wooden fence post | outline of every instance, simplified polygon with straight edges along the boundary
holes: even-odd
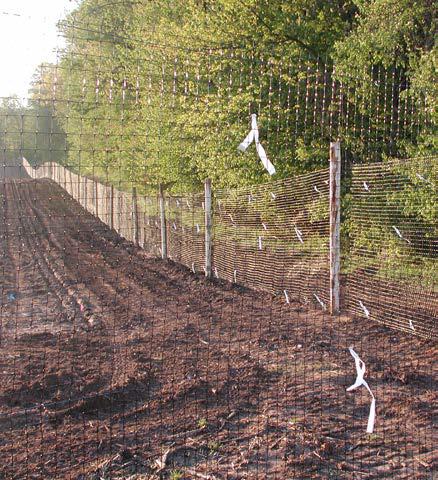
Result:
[[[111,183],[110,190],[109,209],[109,227],[112,229],[114,229],[114,187]]]
[[[166,224],[165,209],[165,205],[164,190],[162,184],[160,184],[159,189],[159,197],[160,213],[161,235],[161,247],[162,259],[167,259],[167,233]]]
[[[134,239],[134,243],[138,248],[139,244],[139,225],[138,210],[138,206],[137,191],[135,185],[132,189],[132,209],[134,229],[134,236],[133,234]]]
[[[98,190],[98,182],[95,180],[93,180],[94,198],[94,205],[95,203],[94,214],[97,218],[99,214],[99,209]]]
[[[205,276],[210,279],[212,275],[212,195],[211,180],[206,178],[205,183],[205,245]]]
[[[88,208],[87,203],[87,194],[86,181],[86,177],[82,176],[81,175],[82,194],[82,205],[85,210],[89,209]]]
[[[341,203],[340,205],[341,195],[341,158],[340,141],[330,143],[330,311],[331,315],[339,315],[340,307],[340,223]]]

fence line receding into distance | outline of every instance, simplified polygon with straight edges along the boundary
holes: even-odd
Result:
[[[35,169],[24,159],[24,168],[32,178],[52,178],[88,211],[116,230],[121,236],[156,256],[168,258],[187,267],[195,273],[207,273],[211,264],[211,276],[283,297],[286,302],[298,301],[335,314],[341,307],[350,312],[423,337],[436,337],[438,320],[436,257],[438,248],[436,224],[436,158],[422,158],[358,166],[353,169],[350,206],[343,224],[348,230],[348,240],[340,251],[340,227],[339,171],[333,166],[339,163],[339,150],[330,161],[332,167],[292,178],[244,188],[213,191],[211,227],[207,223],[205,193],[175,196],[163,193],[155,196],[138,196],[135,189],[127,192],[74,173],[60,165],[51,163]],[[413,209],[424,212],[422,219],[412,215]],[[206,249],[206,237],[212,244]],[[205,256],[210,250],[211,258]]]

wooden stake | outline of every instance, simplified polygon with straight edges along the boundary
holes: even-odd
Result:
[[[212,197],[211,180],[206,178],[205,183],[205,276],[210,279],[212,275]]]
[[[97,218],[99,215],[99,211],[98,188],[98,182],[95,180],[93,180],[94,195],[95,205],[95,211],[94,213]]]
[[[160,184],[159,189],[159,200],[160,212],[161,234],[161,247],[162,259],[167,259],[167,230],[166,226],[165,207],[164,190],[162,184]]]
[[[112,184],[110,187],[109,210],[109,227],[112,229],[114,229],[114,187]]]
[[[341,158],[340,141],[330,143],[330,311],[331,315],[335,315],[339,314],[340,308],[340,217],[341,207],[340,203],[341,163]]]
[[[132,206],[133,212],[134,240],[134,244],[139,247],[139,228],[138,207],[138,203],[136,187],[134,186],[132,189]]]

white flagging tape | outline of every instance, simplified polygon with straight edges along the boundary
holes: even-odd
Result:
[[[262,223],[262,225],[265,231],[267,231],[267,225],[264,223]]]
[[[403,236],[399,229],[395,226],[392,226],[393,229],[400,238],[408,243],[411,243],[410,240],[409,240],[404,237]]]
[[[237,283],[237,270],[234,270],[233,276],[234,280],[234,283]]]
[[[375,420],[375,415],[376,403],[375,398],[368,384],[364,379],[365,369],[365,364],[360,358],[351,346],[349,350],[355,361],[357,375],[355,383],[351,386],[347,388],[347,392],[352,391],[359,387],[363,385],[367,389],[370,394],[372,398],[368,420],[367,429],[367,433],[373,433]]]
[[[304,243],[302,236],[302,232],[296,227],[295,228],[295,232],[298,239],[301,243]]]
[[[262,163],[264,167],[268,172],[271,176],[276,173],[275,167],[272,164],[267,157],[265,150],[259,141],[259,132],[257,124],[257,115],[252,113],[251,118],[251,130],[247,136],[244,140],[238,147],[239,151],[245,152],[249,146],[254,140],[257,152]]]
[[[409,323],[410,327],[414,332],[415,330],[415,328],[413,324],[412,319],[409,318]]]
[[[325,309],[327,308],[324,302],[320,299],[318,295],[314,293],[313,295],[317,301],[321,306],[323,310],[327,310]]]
[[[276,195],[275,193],[271,192],[270,193],[271,197],[274,201],[275,200],[277,196]]]
[[[416,173],[417,178],[419,178],[419,179],[433,187],[433,183],[422,175],[418,173]]]
[[[194,261],[192,264],[192,270],[194,274],[196,274],[195,265]]]
[[[260,235],[258,238],[258,246],[259,250],[262,250],[262,238]]]
[[[370,317],[370,313],[366,306],[361,302],[363,301],[359,301],[359,304],[364,312],[366,317],[368,318]]]
[[[291,304],[290,303],[289,294],[288,296],[287,290],[284,290],[285,299],[287,304]]]
[[[317,186],[312,187],[314,188],[314,191],[320,194],[321,194],[321,192],[317,187]]]
[[[219,277],[218,271],[216,266],[214,270],[216,278],[220,278]]]
[[[370,191],[369,185],[365,182],[363,182],[363,186],[364,188],[367,192]]]
[[[200,227],[199,224],[196,224],[196,231],[199,235],[200,231]]]

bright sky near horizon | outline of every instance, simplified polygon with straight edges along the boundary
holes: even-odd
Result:
[[[62,44],[62,40],[58,35],[56,24],[69,11],[75,8],[77,0],[0,0],[0,97],[7,97],[13,95],[17,95],[22,98],[26,98],[28,94],[29,83],[38,65],[43,62],[56,60],[55,49]]]

